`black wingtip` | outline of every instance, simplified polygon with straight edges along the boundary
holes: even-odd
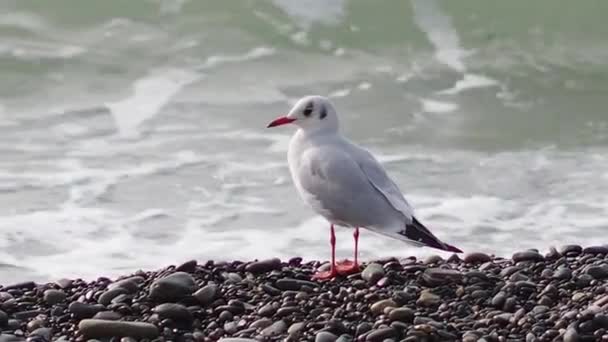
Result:
[[[456,253],[463,253],[463,251],[456,247],[448,244],[443,243],[445,244],[447,248],[443,250]]]

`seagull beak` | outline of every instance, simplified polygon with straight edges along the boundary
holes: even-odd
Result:
[[[292,123],[293,122],[297,120],[295,119],[286,117],[285,115],[284,117],[280,117],[274,120],[268,124],[267,128],[275,127],[278,126]]]

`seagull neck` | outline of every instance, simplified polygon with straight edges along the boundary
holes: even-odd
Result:
[[[300,127],[301,134],[308,137],[312,137],[329,136],[338,135],[339,133],[338,125],[321,125],[313,127]]]

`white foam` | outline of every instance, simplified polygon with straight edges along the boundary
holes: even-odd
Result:
[[[440,113],[440,114],[453,112],[458,109],[458,105],[454,103],[438,101],[429,99],[420,99],[422,106],[422,111],[429,113]]]
[[[436,0],[411,0],[414,13],[414,18],[415,22],[426,35],[435,48],[435,57],[438,61],[459,72],[465,72],[466,70],[464,59],[469,53],[464,50],[460,45],[460,40],[457,32],[451,21],[451,18],[442,11]]]
[[[500,84],[497,81],[482,75],[474,74],[465,74],[461,80],[457,81],[453,87],[448,89],[442,90],[437,92],[437,94],[452,95],[471,89],[478,88],[497,86]]]
[[[161,109],[185,86],[196,81],[201,77],[200,75],[186,70],[170,68],[150,72],[147,76],[135,81],[133,85],[133,95],[116,102],[109,102],[105,104],[110,111],[115,121],[119,134],[123,137],[131,138],[139,136],[139,129],[141,124],[159,114]]]
[[[328,94],[328,97],[338,98],[340,97],[344,97],[348,96],[351,92],[351,90],[346,88],[344,89],[339,89],[332,92]]]
[[[208,57],[203,65],[198,68],[199,70],[203,70],[216,67],[224,64],[241,62],[258,59],[264,57],[273,55],[277,52],[275,49],[269,47],[262,46],[253,48],[245,53],[241,55],[216,55]]]
[[[331,25],[335,25],[340,23],[345,14],[346,1],[342,0],[327,1],[323,0],[273,0],[273,3],[286,13],[289,16],[294,19],[299,26],[307,30],[316,23],[321,23]]]

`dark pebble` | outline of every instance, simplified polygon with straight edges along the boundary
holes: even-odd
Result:
[[[608,266],[607,264],[604,264],[596,266],[591,266],[586,269],[586,273],[596,279],[603,279],[608,278]]]
[[[514,262],[529,261],[537,262],[539,261],[543,261],[544,257],[539,253],[535,251],[529,250],[525,251],[518,252],[513,254],[512,258]]]
[[[315,342],[334,342],[336,341],[338,337],[335,335],[329,332],[323,331],[319,332],[318,332],[315,337]]]
[[[196,271],[197,263],[197,261],[195,260],[192,260],[185,262],[182,264],[178,266],[177,265],[176,271],[180,272],[193,273]]]
[[[249,263],[245,268],[245,271],[250,272],[256,274],[265,273],[280,269],[281,267],[281,260],[277,258],[270,259]]]
[[[157,313],[161,319],[168,318],[177,323],[180,323],[188,325],[193,321],[193,317],[190,311],[184,306],[180,304],[170,303],[165,303],[157,306],[153,309],[153,312]]]
[[[462,283],[463,275],[460,271],[442,268],[430,268],[423,271],[422,279],[427,286],[433,287],[450,283]]]
[[[466,263],[475,264],[480,263],[484,263],[490,261],[491,261],[491,257],[488,255],[484,253],[478,252],[474,252],[465,255],[463,261]]]
[[[87,338],[100,338],[123,337],[132,337],[138,339],[152,339],[158,337],[159,333],[158,329],[155,325],[148,323],[120,321],[112,321],[92,319],[84,319],[78,324],[78,328],[81,334]]]
[[[68,307],[68,312],[72,313],[76,319],[92,318],[96,314],[105,308],[101,305],[96,305],[78,302],[72,302]]]
[[[61,290],[49,289],[43,292],[43,298],[47,305],[55,305],[64,301],[67,297],[67,295]]]
[[[268,337],[280,335],[286,331],[288,327],[286,322],[282,320],[280,320],[276,322],[262,330],[261,334],[264,336]]]
[[[207,284],[207,285],[203,287],[197,291],[193,294],[193,297],[197,299],[200,304],[204,306],[209,304],[213,302],[216,298],[218,295],[218,286],[215,284]]]
[[[106,292],[102,293],[98,299],[98,303],[103,305],[106,306],[110,304],[114,298],[115,298],[120,295],[129,293],[127,290],[121,287],[118,287],[107,290]]]
[[[414,311],[408,308],[402,307],[404,308],[398,308],[394,309],[389,313],[388,317],[390,321],[398,321],[406,323],[412,323],[414,319],[415,313]]]
[[[195,289],[195,284],[194,280],[190,274],[183,272],[177,272],[154,281],[150,287],[150,297],[156,300],[163,302],[175,301],[193,293]]]
[[[591,246],[583,249],[583,253],[588,254],[604,254],[604,255],[608,254],[608,246]]]
[[[375,330],[372,330],[368,335],[367,334],[366,341],[373,342],[380,342],[390,338],[396,337],[398,335],[396,330],[394,328],[388,327],[387,328],[383,328]]]
[[[290,278],[284,278],[277,280],[275,284],[276,288],[280,289],[281,290],[291,290],[295,291],[299,290],[304,286],[317,287],[318,285],[319,284],[313,282],[296,279]]]
[[[369,263],[365,268],[361,274],[361,278],[362,278],[368,282],[368,283],[373,284],[380,280],[384,275],[385,273],[383,266],[377,263]]]

